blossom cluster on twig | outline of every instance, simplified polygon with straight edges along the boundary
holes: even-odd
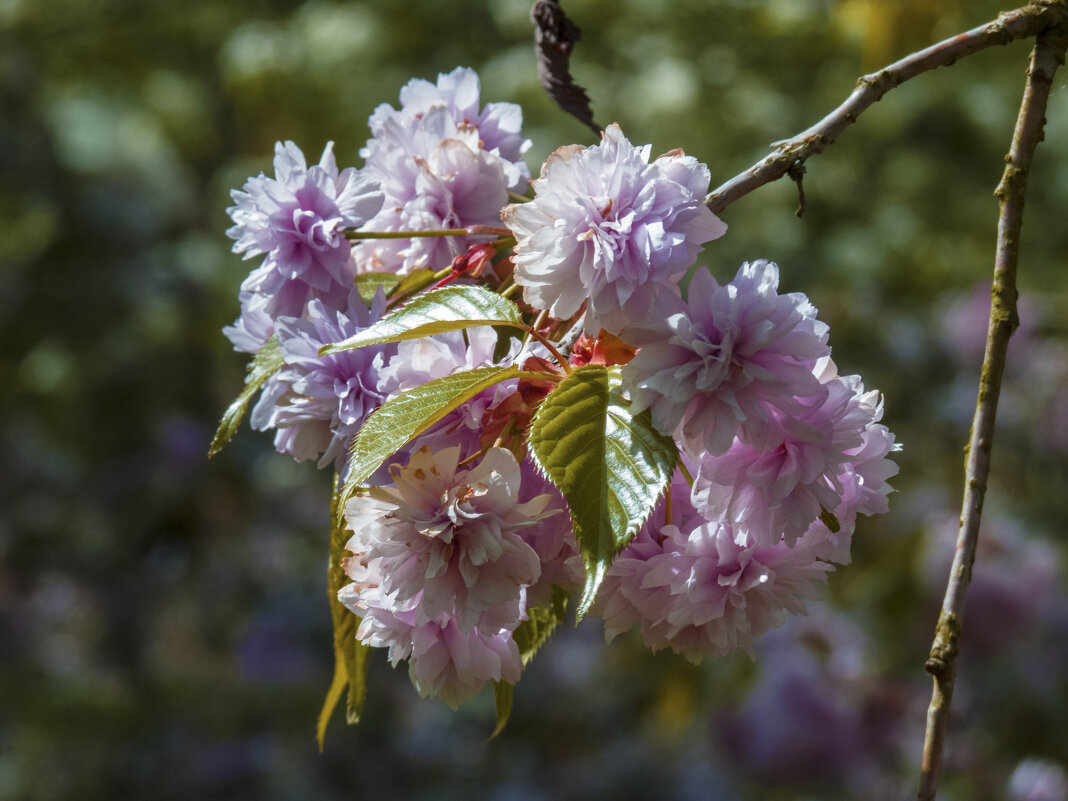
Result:
[[[762,259],[743,264],[726,284],[697,267],[684,299],[678,285],[706,246],[727,228],[704,204],[711,172],[679,149],[654,159],[611,124],[597,146],[562,146],[531,181],[517,105],[481,102],[478,76],[461,67],[432,82],[414,79],[401,92],[399,109],[384,103],[372,113],[363,167],[338,169],[330,144],[314,166],[291,141],[277,144],[273,177],[251,177],[230,210],[235,252],[263,259],[241,286],[239,319],[224,331],[237,350],[255,354],[246,390],[225,417],[216,446],[222,446],[257,391],[252,428],[274,432],[276,450],[336,471],[345,543],[337,599],[358,619],[351,637],[362,647],[384,648],[394,666],[405,660],[417,691],[457,706],[488,683],[510,686],[561,618],[568,597],[581,615],[602,615],[609,638],[636,627],[649,648],[669,648],[693,660],[752,647],[753,638],[805,609],[835,564],[847,564],[856,516],[886,512],[895,438],[882,423],[882,398],[832,362],[827,326],[804,294],[779,292],[779,267]]]

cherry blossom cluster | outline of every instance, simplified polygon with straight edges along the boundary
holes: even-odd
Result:
[[[531,449],[528,432],[541,404],[574,369],[605,364],[619,371],[628,414],[648,420],[678,456],[674,473],[607,569],[591,613],[602,615],[609,639],[634,628],[652,649],[669,648],[692,660],[752,647],[753,638],[805,609],[835,564],[847,564],[856,517],[886,512],[895,438],[880,421],[883,402],[856,377],[839,375],[828,344],[828,329],[804,294],[779,292],[780,268],[767,261],[748,262],[724,285],[703,267],[696,268],[684,299],[677,282],[693,269],[704,246],[727,230],[704,203],[711,175],[706,165],[676,150],[652,160],[649,146],[634,147],[614,124],[596,145],[558,148],[531,181],[518,105],[481,102],[479,79],[471,69],[459,68],[431,82],[413,79],[401,92],[399,109],[385,103],[373,112],[362,167],[338,169],[330,143],[312,167],[292,141],[277,144],[273,175],[250,178],[230,209],[235,252],[264,258],[240,287],[240,318],[224,331],[236,348],[269,365],[249,420],[255,429],[273,431],[277,451],[333,469],[342,483],[350,473],[355,439],[371,414],[428,383],[482,368],[516,367],[509,377],[464,399],[409,439],[362,484],[341,510],[348,541],[339,601],[359,618],[355,638],[406,664],[417,691],[457,706],[489,682],[515,684],[531,652],[520,651],[519,638],[560,593],[575,595],[585,583],[590,562],[574,532],[573,508]],[[487,288],[518,303],[528,334],[515,339],[486,324],[344,350],[331,349],[444,286]]]

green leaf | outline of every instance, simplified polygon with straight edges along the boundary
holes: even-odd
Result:
[[[320,754],[323,751],[326,731],[331,717],[348,683],[348,678],[343,655],[335,648],[335,669],[332,682],[325,699],[318,718],[316,732],[316,738]]]
[[[284,361],[282,351],[273,335],[252,359],[249,364],[244,388],[240,394],[224,413],[209,449],[209,458],[218,454],[233,437],[253,398],[263,385],[282,365]]]
[[[328,591],[333,630],[335,661],[334,677],[318,719],[317,736],[320,751],[322,751],[327,726],[344,689],[348,688],[347,722],[352,725],[359,721],[366,696],[367,659],[371,648],[356,640],[356,632],[361,619],[337,599],[338,591],[350,581],[342,566],[342,560],[350,555],[345,546],[349,535],[342,522],[339,513],[340,495],[335,485],[332,506],[330,544],[328,570]]]
[[[523,334],[511,326],[493,326],[497,336],[497,342],[494,349],[493,356],[493,361],[498,362],[505,360],[512,351],[513,346],[515,346],[515,340],[521,343]]]
[[[521,622],[513,634],[513,638],[519,650],[524,668],[529,663],[540,648],[548,639],[558,624],[563,621],[568,601],[568,592],[553,584],[549,606],[528,608],[528,619]]]
[[[367,690],[366,678],[371,647],[357,641],[353,636],[350,651],[344,654],[348,675],[348,691],[346,711],[346,720],[349,725],[353,725],[359,722],[362,716]],[[362,619],[355,616],[350,610],[346,610],[354,619],[352,626],[354,631]]]
[[[549,607],[532,607],[527,609],[528,619],[521,622],[513,634],[524,667],[530,662],[564,617],[568,600],[568,593],[557,585],[552,585]],[[514,690],[514,685],[504,682],[494,682],[494,689],[496,712],[496,726],[489,739],[493,739],[505,729],[511,712]]]
[[[548,607],[532,607],[527,610],[527,617],[511,635],[519,650],[519,658],[523,660],[523,668],[529,664],[540,647],[544,645],[555,628],[564,621],[564,614],[567,610],[567,592],[553,583]],[[509,685],[507,681],[493,681],[493,701],[497,708],[497,726],[489,737],[490,740],[502,733],[512,714],[512,698],[515,692],[515,685]]]
[[[631,540],[653,510],[674,469],[678,451],[671,438],[659,433],[654,427],[648,409],[634,416],[622,391],[620,366],[586,366],[573,371],[558,384],[536,411],[530,428],[529,442],[534,459],[544,474],[562,491],[569,505],[578,543],[586,564],[586,583],[576,612],[579,620],[589,611],[606,571],[615,555]]]
[[[418,269],[407,275],[402,277],[399,283],[389,292],[390,298],[400,298],[405,296],[422,290],[431,285],[434,281],[435,272],[428,269]]]
[[[505,728],[509,719],[512,707],[514,692],[514,685],[504,682],[493,682],[495,700],[496,716],[496,725],[494,730],[488,739],[491,740],[500,734]]]
[[[416,297],[398,309],[355,335],[340,342],[327,345],[320,350],[320,355],[378,344],[414,339],[450,331],[483,325],[508,325],[525,329],[520,310],[515,304],[492,291],[478,286],[448,286]]]
[[[407,275],[402,276],[394,273],[376,272],[358,274],[355,278],[355,285],[362,300],[369,306],[381,286],[388,298],[400,298],[420,291],[431,285],[435,279],[434,271],[427,269],[418,269]]]
[[[460,372],[431,381],[389,400],[370,414],[355,438],[351,453],[348,477],[342,490],[338,510],[339,515],[350,497],[381,465],[388,458],[412,439],[432,426],[463,403],[493,385],[526,374],[514,366],[492,366]]]
[[[405,277],[392,273],[373,272],[358,274],[355,278],[355,285],[362,300],[369,306],[372,302],[380,286],[384,291],[387,297],[399,286]]]

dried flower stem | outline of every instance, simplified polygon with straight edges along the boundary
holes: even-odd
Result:
[[[1064,63],[1068,34],[1062,2],[1058,24],[1039,33],[1030,59],[1026,86],[1003,176],[996,190],[1000,210],[990,317],[977,403],[966,456],[964,494],[956,550],[931,652],[925,668],[933,677],[933,691],[927,719],[918,798],[922,801],[934,801],[953,690],[964,605],[971,576],[989,470],[996,413],[1009,340],[1018,325],[1016,278],[1020,234],[1026,189],[1033,152],[1043,137],[1044,115],[1056,67]]]
[[[910,55],[876,72],[860,78],[852,94],[836,109],[810,128],[789,139],[774,143],[775,151],[750,168],[719,186],[706,197],[706,203],[713,212],[718,213],[737,200],[762,185],[777,180],[792,171],[797,175],[809,157],[820,153],[830,144],[869,107],[898,85],[929,70],[953,64],[959,59],[995,45],[1003,45],[1022,38],[1029,38],[1054,25],[1063,24],[1068,16],[1068,9],[1061,0],[1036,0],[1026,6],[1002,14],[994,21],[955,36]]]

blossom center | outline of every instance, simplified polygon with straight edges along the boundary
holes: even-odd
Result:
[[[293,211],[292,230],[298,239],[313,249],[322,251],[332,249],[334,245],[334,233],[324,220],[313,211],[298,208]]]
[[[723,338],[719,331],[714,331],[715,337],[705,331],[691,329],[690,333],[692,338],[689,346],[700,359],[701,366],[696,379],[696,388],[701,391],[711,391],[720,385],[727,377],[731,369],[733,352],[729,338]]]

